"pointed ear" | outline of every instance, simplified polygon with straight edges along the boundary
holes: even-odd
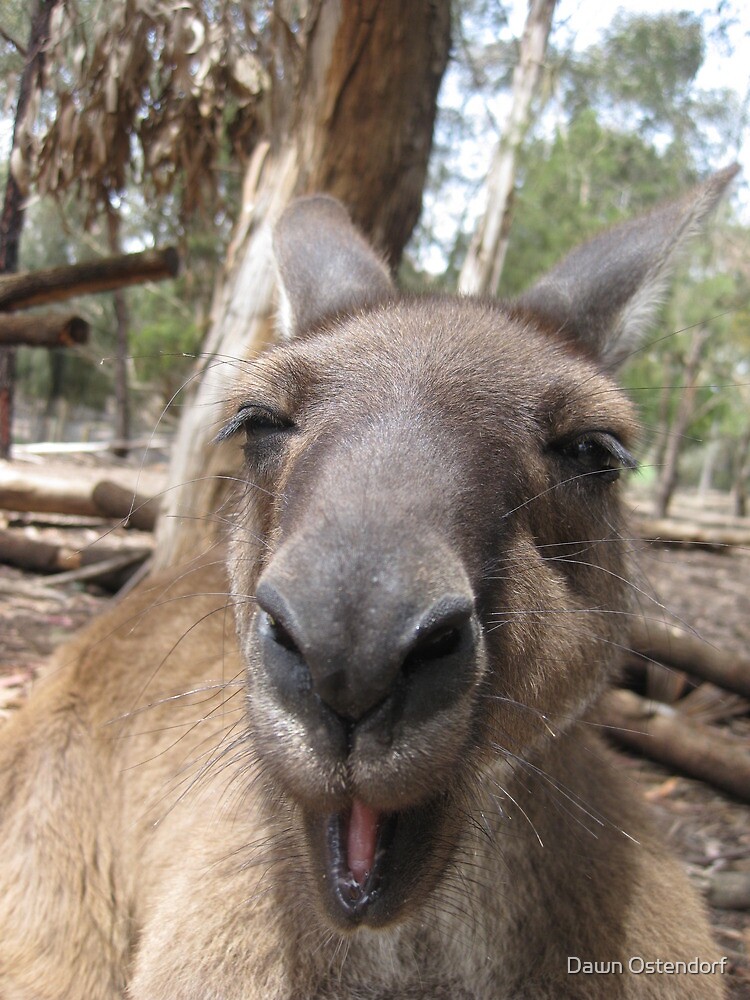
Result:
[[[733,164],[678,201],[662,206],[646,216],[618,226],[574,250],[515,303],[520,311],[578,341],[598,356],[606,368],[614,369],[626,359],[644,336],[654,319],[682,249],[705,228],[708,218],[739,168]]]
[[[394,289],[387,267],[355,227],[343,206],[335,198],[317,195],[294,200],[283,213],[274,231],[274,249],[281,285],[280,319],[284,333],[290,338],[336,315],[351,313],[389,298],[393,295]]]

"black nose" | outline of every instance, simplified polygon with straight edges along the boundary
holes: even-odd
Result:
[[[420,715],[432,714],[451,702],[464,687],[473,664],[476,626],[472,599],[466,595],[448,592],[417,613],[407,610],[415,605],[413,593],[401,601],[374,599],[365,607],[336,595],[302,591],[293,596],[268,578],[260,583],[256,596],[261,613],[258,624],[262,655],[273,681],[289,703],[302,698],[312,689],[322,701],[340,717],[356,722],[396,691],[408,689],[411,705],[418,705]]]

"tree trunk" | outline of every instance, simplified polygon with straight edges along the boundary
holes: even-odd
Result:
[[[704,550],[709,549],[718,553],[730,554],[734,547],[743,548],[750,546],[750,530],[741,526],[724,526],[666,518],[649,518],[638,516],[633,521],[636,534],[641,539],[655,544],[699,547]]]
[[[698,488],[698,494],[701,500],[705,500],[706,496],[712,489],[715,469],[721,448],[721,443],[716,426],[712,428],[711,436],[705,448]]]
[[[274,11],[277,66],[272,97],[272,135],[257,147],[245,176],[241,210],[227,257],[223,278],[215,295],[210,329],[199,370],[183,391],[183,412],[172,459],[169,484],[158,529],[157,564],[170,565],[210,544],[226,520],[221,510],[231,492],[238,465],[235,447],[211,444],[223,418],[223,401],[246,360],[255,356],[273,339],[275,277],[270,252],[270,226],[294,195],[323,190],[341,199],[364,231],[380,246],[394,269],[419,214],[435,115],[437,92],[449,51],[450,0],[414,0],[406,10],[400,0],[364,0],[358,4],[326,0],[310,6],[305,26],[293,35],[281,18],[286,6],[278,1]]]
[[[650,463],[657,472],[663,468],[667,445],[669,438],[669,430],[671,419],[673,395],[678,378],[677,372],[679,368],[677,360],[670,352],[665,356],[663,364],[663,382],[660,390],[656,424],[654,431],[653,450],[649,456]]]
[[[115,438],[122,443],[113,449],[116,457],[126,457],[129,450],[127,443],[130,437],[130,414],[128,384],[129,331],[129,313],[124,291],[120,288],[113,291],[113,302],[115,317],[115,347],[114,370],[115,408]],[[120,252],[120,236],[121,220],[116,210],[108,203],[107,208],[107,225],[109,248],[114,255]]]
[[[747,513],[747,485],[750,478],[750,428],[749,426],[738,443],[734,466],[734,480],[732,489],[734,514],[738,517],[745,517]]]
[[[693,333],[683,374],[684,383],[674,420],[669,430],[666,441],[663,464],[660,474],[655,505],[655,515],[659,518],[666,517],[671,499],[678,482],[679,458],[686,431],[693,413],[697,386],[696,382],[699,371],[703,349],[709,338],[710,330],[698,326]]]
[[[495,294],[499,283],[508,244],[517,157],[529,126],[532,100],[536,91],[545,57],[555,4],[555,0],[530,0],[528,13],[520,45],[519,60],[513,73],[512,105],[506,130],[497,147],[486,184],[487,204],[473,237],[459,277],[458,287],[460,292],[467,294]]]
[[[30,537],[21,529],[0,530],[0,563],[10,565],[36,573],[55,573],[68,571],[124,557],[125,561],[132,563],[141,562],[150,556],[151,551],[148,546],[102,546],[78,547],[50,542]]]
[[[30,39],[26,52],[26,61],[20,79],[11,146],[11,155],[0,225],[0,274],[17,271],[20,238],[24,217],[24,195],[13,169],[14,156],[21,148],[20,135],[30,98],[43,70],[51,13],[59,0],[36,0],[31,13]],[[13,399],[15,376],[15,348],[0,348],[0,458],[9,458],[12,439]]]

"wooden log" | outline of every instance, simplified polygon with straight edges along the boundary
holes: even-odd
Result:
[[[633,651],[646,659],[652,659],[712,683],[750,699],[750,659],[725,650],[720,650],[690,633],[658,621],[636,619],[631,627],[630,643]]]
[[[597,708],[595,720],[604,725],[614,740],[688,776],[700,779],[745,801],[750,803],[750,753],[745,743],[720,731],[691,720],[672,707],[644,699],[632,692],[621,689],[612,689],[605,694]]]
[[[110,257],[78,264],[0,276],[0,310],[9,312],[33,306],[61,300],[75,296],[110,291],[132,285],[174,277],[179,270],[179,257],[174,246],[161,250],[152,250]]]
[[[0,509],[26,512],[51,513],[122,520],[124,526],[148,530],[153,529],[158,511],[158,500],[136,494],[132,490],[106,480],[98,482],[85,478],[55,476],[35,470],[21,470],[9,464],[0,463]]]
[[[727,910],[750,910],[750,871],[720,871],[713,873],[710,877],[707,892],[707,900],[710,906]]]
[[[121,549],[118,554],[107,559],[85,565],[80,568],[56,574],[45,579],[45,586],[49,588],[75,582],[95,581],[100,586],[113,592],[119,591],[133,579],[142,569],[146,568],[151,554],[151,549]]]
[[[125,446],[132,450],[169,450],[173,439],[166,436],[158,437],[150,436],[136,439],[130,439],[126,442],[117,440],[80,442],[38,442],[23,444],[14,444],[14,454],[20,456],[83,454],[88,453],[92,454],[115,451]]]
[[[89,324],[79,316],[72,314],[42,313],[35,313],[24,315],[14,315],[0,314],[0,346],[27,346],[51,348],[56,347],[67,347],[87,343],[89,335]]]
[[[118,484],[104,479],[93,488],[92,497],[96,506],[104,516],[122,521],[122,526],[145,531],[152,531],[156,525],[159,509],[159,498],[149,498],[141,496]]]
[[[21,470],[8,463],[0,463],[0,508],[17,511],[29,511],[79,515],[90,517],[102,517],[93,499],[91,483],[87,480],[44,473],[34,470]]]
[[[687,522],[668,518],[656,519],[637,517],[633,521],[636,534],[646,541],[656,544],[671,545],[698,546],[717,551],[730,551],[734,547],[750,547],[750,528],[713,526],[709,526],[696,522]]]
[[[150,555],[151,550],[147,545],[129,548],[98,545],[80,549],[73,547],[30,538],[22,531],[11,529],[0,531],[0,562],[37,573],[52,573],[67,572],[116,559],[120,564],[129,558],[130,562],[142,561]]]

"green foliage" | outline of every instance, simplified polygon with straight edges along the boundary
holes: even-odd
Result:
[[[152,286],[136,286],[126,291],[130,317],[130,341],[131,371],[141,398],[156,397],[157,407],[163,406],[190,374],[206,324],[206,315],[217,268],[223,254],[226,226],[198,225],[184,242],[181,273],[175,281]],[[91,325],[91,342],[82,349],[55,351],[25,349],[19,352],[17,383],[20,394],[43,405],[51,398],[64,398],[71,406],[81,404],[92,410],[104,411],[112,394],[115,319],[111,295],[97,295],[71,301],[70,308],[80,313]],[[94,231],[93,238],[84,234],[81,208],[73,198],[59,205],[46,198],[31,205],[22,243],[21,268],[31,270],[89,259],[103,249]],[[162,243],[170,243],[181,234],[178,222],[164,214],[162,205],[149,206],[133,197],[131,209],[125,219],[124,234],[126,242],[150,232],[157,233]]]
[[[706,53],[705,29],[700,16],[685,10],[652,15],[628,13],[620,11],[598,45],[588,49],[577,58],[569,61],[562,81],[563,101],[573,120],[583,108],[594,107],[601,121],[616,130],[638,135],[643,141],[667,152],[668,156],[684,166],[687,178],[693,169],[704,171],[712,160],[723,157],[725,150],[733,144],[740,107],[739,97],[730,90],[707,91],[697,88],[696,81]]]
[[[592,46],[570,65],[564,86],[567,104],[573,116],[591,104],[593,94],[601,111],[612,123],[621,128],[636,129],[641,136],[652,140],[663,131],[675,136],[694,124],[691,116],[695,109],[692,86],[704,60],[705,42],[700,17],[692,12],[678,11],[654,15],[632,14],[620,9],[599,45]]]
[[[81,405],[90,410],[103,412],[112,394],[112,382],[106,369],[91,354],[69,349],[43,350],[28,348],[19,348],[17,358],[17,385],[25,396],[50,403],[55,399],[64,398],[72,406]]]
[[[562,258],[567,251],[603,228],[648,208],[676,190],[675,178],[665,157],[635,134],[623,133],[602,126],[592,108],[583,108],[566,128],[558,127],[551,143],[541,139],[532,140],[525,151],[520,168],[522,182],[516,200],[511,240],[501,282],[501,295],[510,296],[521,291]]]
[[[200,348],[202,332],[195,323],[185,323],[174,310],[161,310],[148,322],[134,330],[131,340],[132,354],[138,379],[147,382],[165,404],[171,399],[190,375],[196,354]]]

